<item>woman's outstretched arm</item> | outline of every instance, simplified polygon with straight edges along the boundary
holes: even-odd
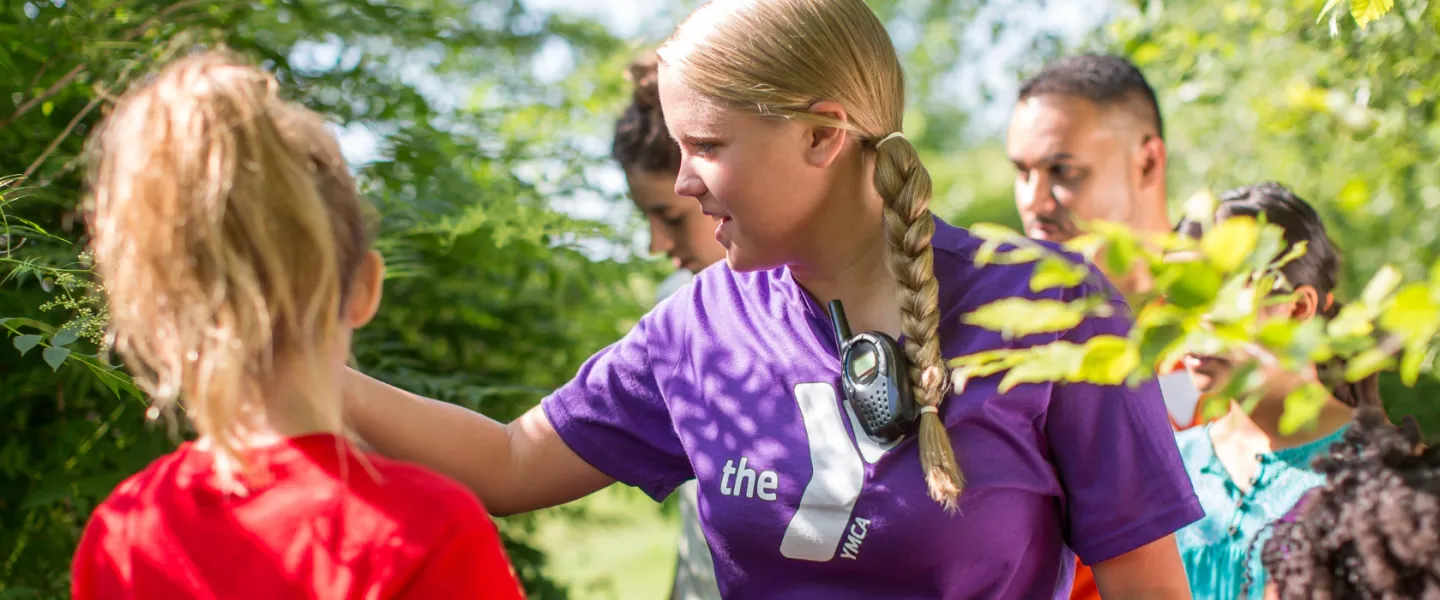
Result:
[[[538,406],[507,425],[462,407],[409,393],[348,368],[346,378],[346,415],[362,437],[384,455],[420,464],[456,479],[473,490],[492,514],[501,516],[532,511],[577,499],[609,485],[615,481],[583,460],[567,446]]]

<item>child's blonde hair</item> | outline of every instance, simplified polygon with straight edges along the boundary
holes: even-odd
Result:
[[[98,271],[106,282],[115,348],[159,410],[167,409],[180,401],[196,431],[213,442],[220,477],[234,483],[244,438],[265,425],[261,400],[279,375],[306,387],[294,406],[335,431],[343,429],[338,390],[329,389],[337,349],[328,346],[342,328],[339,311],[370,242],[366,211],[335,140],[318,114],[279,98],[276,78],[229,52],[209,51],[178,60],[123,97],[90,142],[94,250]]]
[[[660,51],[661,57],[687,86],[699,93],[745,111],[786,119],[801,119],[854,132],[876,153],[875,187],[885,201],[884,222],[889,248],[888,266],[898,281],[906,353],[910,361],[915,396],[922,407],[938,407],[945,393],[947,381],[938,338],[938,287],[933,275],[931,181],[914,148],[902,137],[888,137],[901,131],[904,111],[904,78],[898,56],[883,25],[863,0],[735,0],[709,3],[690,15]],[[920,455],[931,497],[953,511],[964,484],[944,424],[932,410],[920,417]],[[847,123],[814,114],[809,108],[820,99],[837,102],[847,109]]]

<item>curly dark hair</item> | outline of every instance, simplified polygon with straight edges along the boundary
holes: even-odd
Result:
[[[662,112],[658,87],[658,59],[654,52],[646,52],[630,64],[625,77],[633,86],[632,101],[617,121],[611,155],[623,168],[647,172],[672,174],[678,172],[681,158],[680,147],[669,135]]]
[[[1356,422],[1332,448],[1330,454],[1316,459],[1315,469],[1326,476],[1326,483],[1310,492],[1296,509],[1294,521],[1281,520],[1273,526],[1273,537],[1263,546],[1262,561],[1281,600],[1440,599],[1440,450],[1424,446],[1412,419],[1400,430],[1389,423],[1379,409],[1368,406],[1357,411]]]

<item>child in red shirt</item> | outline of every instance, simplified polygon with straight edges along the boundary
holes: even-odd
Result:
[[[108,599],[234,598],[239,599],[523,598],[523,594],[485,508],[466,488],[426,469],[363,452],[348,439],[341,415],[340,381],[353,330],[371,319],[378,306],[384,265],[370,246],[366,213],[335,141],[318,115],[278,98],[275,78],[226,53],[208,52],[178,61],[122,99],[92,140],[93,247],[111,308],[116,348],[161,411],[180,403],[198,437],[122,483],[91,515],[73,563],[72,594],[77,600]]]

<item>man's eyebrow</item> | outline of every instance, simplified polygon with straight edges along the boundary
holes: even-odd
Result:
[[[1068,160],[1075,159],[1074,155],[1067,152],[1056,152],[1041,157],[1034,161],[1034,165],[1045,165]],[[1015,166],[1020,167],[1025,166],[1025,161],[1011,156],[1011,161]]]

